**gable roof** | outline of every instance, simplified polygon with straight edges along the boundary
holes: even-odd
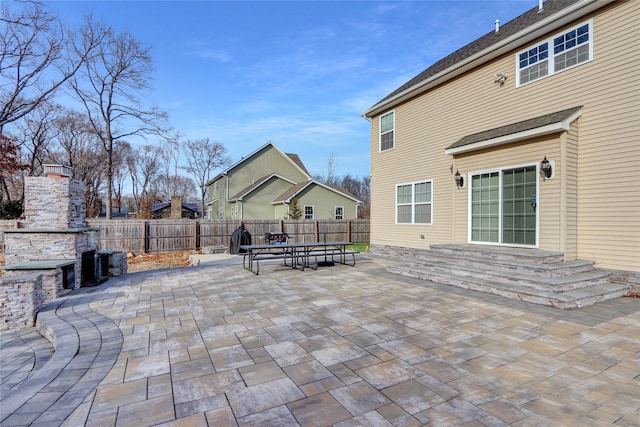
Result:
[[[167,208],[171,206],[171,203],[165,202],[158,202],[156,203],[152,203],[152,207],[151,208],[152,212],[156,212],[163,209]],[[182,203],[182,208],[185,209],[195,212],[199,212],[198,205],[197,203]]]
[[[465,136],[449,146],[445,150],[445,154],[455,154],[488,147],[557,132],[568,129],[571,123],[580,116],[583,107],[579,106],[511,124]]]
[[[305,182],[299,183],[293,186],[284,193],[277,197],[271,204],[287,203],[305,189],[314,184],[322,187],[330,191],[341,195],[352,200],[357,203],[363,203],[345,189],[334,186],[327,185],[315,180],[310,180]]]
[[[242,200],[242,198],[246,196],[255,190],[268,181],[273,178],[278,178],[295,185],[295,182],[280,175],[274,173],[263,177],[257,180],[253,183],[240,191],[229,199],[231,201],[235,201]]]
[[[310,178],[312,178],[297,154],[285,153],[280,150],[273,142],[270,141],[265,144],[247,156],[243,157],[237,162],[233,164],[208,181],[206,185],[210,185],[221,177],[228,174],[234,169],[240,166],[256,155],[270,147],[278,151],[283,157],[287,159],[298,169],[305,175]]]
[[[615,0],[547,0],[543,5],[542,11],[535,7],[521,15],[501,26],[498,32],[492,31],[479,38],[438,61],[385,97],[362,114],[366,118],[370,118],[455,77],[512,50],[529,43],[536,38],[541,36],[610,3]]]
[[[306,168],[297,154],[291,153],[285,153],[294,163],[308,175],[310,176],[310,175]]]

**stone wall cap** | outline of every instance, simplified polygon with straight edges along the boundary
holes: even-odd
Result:
[[[0,232],[7,233],[29,233],[33,234],[42,233],[50,233],[69,234],[86,232],[93,231],[100,231],[100,228],[90,227],[88,228],[71,228],[57,229],[53,228],[49,229],[14,228],[6,229],[0,229]]]
[[[0,269],[5,270],[43,270],[60,268],[66,266],[75,264],[76,260],[43,260],[25,261],[7,265],[3,266],[0,266]]]

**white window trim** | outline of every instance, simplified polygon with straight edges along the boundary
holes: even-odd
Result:
[[[388,111],[383,114],[379,115],[379,135],[378,148],[380,153],[391,151],[395,149],[397,136],[395,120],[395,108],[394,110]],[[393,146],[384,150],[382,148],[382,118],[388,115],[393,113],[393,129],[392,127],[393,135]]]
[[[311,220],[315,219],[315,209],[314,205],[304,205],[303,209],[303,213],[304,219],[311,219]],[[312,213],[312,217],[311,218],[307,218],[307,212],[306,214],[307,208],[307,207],[311,208]]]
[[[396,184],[394,207],[395,207],[395,225],[433,225],[433,200],[434,188],[432,179],[422,180]],[[431,198],[429,202],[418,204],[430,204],[430,217],[431,221],[427,223],[416,223],[415,220],[415,184],[420,184],[423,183],[431,183]],[[411,213],[411,222],[398,223],[398,187],[406,185],[412,185],[412,200],[410,204],[412,206]],[[409,204],[401,204],[404,206]]]
[[[335,206],[334,209],[334,219],[340,219],[340,220],[344,219],[345,214],[344,207],[345,206]],[[337,209],[341,209],[341,218],[337,218]]]
[[[515,63],[516,87],[525,86],[543,79],[590,62],[593,60],[593,51],[594,35],[593,18],[575,25],[551,36],[544,40],[541,40],[522,49],[515,54]],[[558,55],[553,52],[554,45],[553,43],[555,38],[561,35],[585,25],[585,24],[589,24],[589,40],[588,44],[589,48],[589,59],[558,71],[555,70],[555,63],[554,58]],[[533,80],[521,84],[520,79],[519,55],[534,47],[538,46],[546,42],[548,45],[549,54],[546,60],[548,61],[548,74]]]

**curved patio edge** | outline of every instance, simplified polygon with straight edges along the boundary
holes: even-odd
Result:
[[[104,379],[115,363],[122,347],[123,339],[121,331],[113,321],[89,308],[94,288],[83,288],[47,304],[37,314],[36,326],[40,333],[52,343],[55,352],[45,365],[31,373],[17,389],[3,399],[0,423],[10,425],[22,425],[36,423],[47,423],[51,425],[60,425]]]

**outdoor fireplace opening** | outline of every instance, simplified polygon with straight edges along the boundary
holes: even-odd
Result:
[[[96,275],[96,262],[95,251],[91,251],[83,252],[81,256],[81,286],[93,286],[97,284]]]

